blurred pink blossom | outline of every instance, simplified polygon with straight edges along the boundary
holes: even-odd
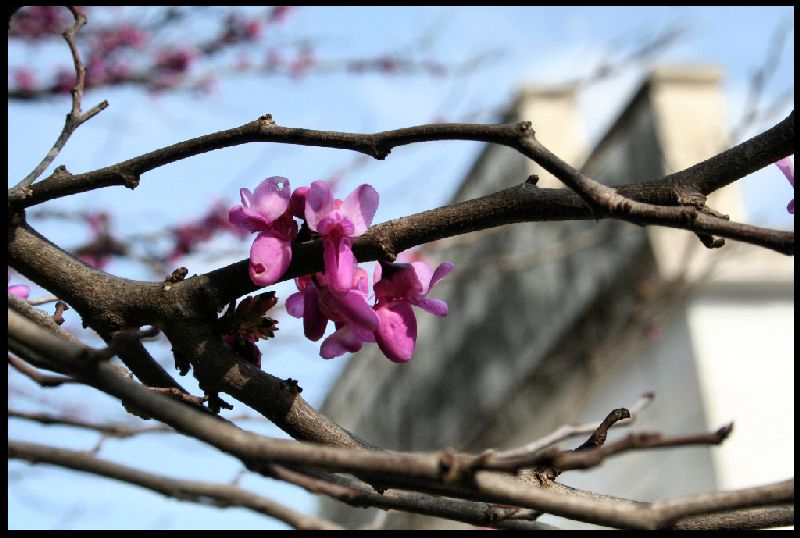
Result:
[[[25,285],[9,285],[8,288],[8,293],[17,297],[21,299],[27,299],[29,295],[30,291],[29,287]],[[11,278],[11,271],[12,270],[8,269],[8,283],[10,284]]]

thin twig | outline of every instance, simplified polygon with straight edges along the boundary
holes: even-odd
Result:
[[[17,370],[31,379],[44,388],[52,387],[56,387],[66,383],[78,383],[79,381],[73,378],[64,376],[52,376],[42,374],[29,365],[27,363],[16,357],[8,355],[8,363]]]
[[[70,113],[66,117],[65,124],[55,143],[40,163],[21,181],[9,191],[9,198],[24,197],[30,194],[28,190],[31,185],[56,158],[74,131],[83,123],[90,119],[108,106],[108,102],[104,100],[81,115],[81,102],[83,94],[85,75],[85,68],[82,64],[75,40],[77,33],[86,22],[86,18],[81,8],[74,6],[67,6],[74,18],[74,25],[64,32],[63,36],[67,43],[71,53],[76,74],[76,80],[75,85],[71,91],[72,99],[72,105]],[[66,173],[62,167],[62,173]]]
[[[148,426],[136,426],[118,423],[102,423],[94,422],[63,416],[59,416],[42,413],[34,413],[8,409],[8,418],[15,418],[37,422],[44,425],[53,425],[74,427],[99,432],[109,437],[120,438],[126,438],[141,434],[152,433],[163,433],[174,432],[174,430],[163,424]]]
[[[32,299],[28,299],[26,302],[32,306],[37,306],[48,303],[53,302],[59,301],[59,298],[54,295],[50,295],[48,296],[43,296],[38,298]]]
[[[8,445],[9,458],[26,460],[32,463],[48,463],[137,485],[176,499],[224,507],[242,507],[280,520],[298,529],[342,529],[340,526],[328,521],[302,514],[276,502],[231,485],[176,479],[154,474],[96,458],[86,453],[19,441],[9,440]]]
[[[562,451],[551,454],[540,454],[534,460],[536,464],[555,468],[559,470],[578,469],[587,469],[598,465],[609,456],[636,449],[653,449],[697,445],[719,445],[732,433],[733,424],[731,423],[711,433],[680,436],[665,436],[659,433],[644,432],[630,434],[618,441],[594,448],[583,448],[579,451]]]
[[[598,426],[598,422],[580,424],[564,425],[547,435],[521,447],[507,450],[494,452],[492,459],[499,461],[514,459],[521,457],[530,457],[557,443],[570,438],[594,432]],[[637,415],[653,401],[655,393],[649,392],[642,395],[633,406],[629,407],[630,417],[616,422],[613,427],[629,426],[635,422]]]

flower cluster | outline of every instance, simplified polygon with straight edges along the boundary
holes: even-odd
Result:
[[[34,40],[59,34],[69,27],[72,17],[69,11],[62,6],[30,6],[22,9],[15,15],[13,24],[9,25],[9,34]]]
[[[263,39],[266,29],[276,27],[286,21],[293,11],[293,6],[273,6],[260,13],[249,15],[237,12],[218,17],[214,23],[219,26],[215,35],[204,40],[182,40],[177,43],[169,43],[159,39],[157,30],[160,23],[147,21],[130,14],[127,21],[115,14],[114,22],[104,26],[95,26],[79,35],[78,45],[86,68],[84,83],[86,89],[109,85],[135,84],[145,86],[153,93],[181,88],[208,94],[215,89],[216,79],[211,74],[199,75],[195,66],[228,49],[250,50]],[[73,24],[73,17],[68,9],[61,6],[31,6],[20,9],[9,20],[9,37],[34,42],[59,35]],[[75,85],[76,77],[73,67],[58,67],[50,76],[36,75],[28,65],[11,67],[13,90],[18,96],[28,98],[39,93],[68,93]],[[295,62],[287,66],[293,76],[300,77],[315,63],[310,52],[299,56]],[[172,7],[164,11],[163,20],[177,24],[187,16],[187,8]]]
[[[441,263],[434,271],[422,260],[403,262],[403,257],[396,263],[380,262],[374,273],[374,305],[369,305],[368,276],[365,270],[359,267],[352,251],[352,240],[363,234],[371,224],[379,203],[379,197],[374,188],[366,184],[359,186],[345,200],[335,199],[330,187],[325,181],[315,181],[308,187],[301,187],[291,192],[288,179],[276,176],[266,179],[252,192],[244,187],[240,192],[242,203],[229,210],[229,221],[241,229],[258,233],[250,252],[249,274],[255,285],[266,286],[277,282],[289,266],[292,254],[291,245],[299,230],[294,217],[304,220],[308,230],[322,238],[324,271],[295,279],[299,291],[287,299],[286,308],[290,315],[303,319],[304,335],[312,341],[318,341],[324,334],[329,321],[333,321],[336,330],[321,344],[320,355],[327,359],[359,350],[365,342],[375,342],[386,356],[394,362],[407,362],[411,357],[415,346],[417,329],[412,304],[438,316],[447,316],[447,306],[444,301],[426,298],[429,291],[454,268],[450,262]]]

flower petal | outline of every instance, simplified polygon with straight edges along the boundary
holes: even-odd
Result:
[[[415,305],[432,314],[442,317],[446,317],[448,313],[448,306],[445,301],[438,299],[433,299],[421,298],[414,301]]]
[[[320,291],[316,286],[310,285],[304,294],[304,324],[304,334],[310,341],[317,341],[323,336],[328,322],[328,318],[323,313],[320,308],[319,301]]]
[[[275,176],[266,179],[257,186],[253,194],[251,207],[265,218],[267,222],[271,222],[277,219],[286,212],[289,205],[291,193],[289,180],[280,176]]]
[[[450,262],[444,262],[438,265],[430,280],[428,287],[428,291],[433,288],[436,284],[449,274],[454,268],[454,264]]]
[[[285,307],[288,314],[296,318],[300,318],[304,316],[304,292],[296,292],[288,297],[286,300]]]
[[[295,217],[305,220],[305,197],[310,187],[302,186],[294,190],[290,199],[290,212]]]
[[[29,287],[26,285],[12,285],[8,287],[8,293],[17,297],[21,299],[26,299],[29,297],[30,291]]]
[[[420,260],[420,261],[411,262],[410,264],[414,269],[421,287],[420,293],[424,295],[429,291],[430,286],[429,286],[433,273],[429,265],[425,262]]]
[[[376,190],[371,186],[367,184],[362,184],[353,191],[344,201],[341,207],[342,211],[354,225],[353,238],[363,234],[371,224],[379,203],[379,196]]]
[[[355,352],[361,349],[364,341],[370,341],[361,338],[365,335],[354,327],[348,324],[344,324],[336,331],[324,341],[320,349],[320,356],[325,359],[330,359],[348,352]]]
[[[323,181],[314,181],[306,193],[305,200],[305,217],[309,227],[313,231],[317,231],[317,226],[320,220],[326,216],[326,214],[333,210],[333,195],[329,186]]]
[[[380,279],[375,282],[373,287],[376,299],[394,300],[395,299],[406,299],[414,297],[422,293],[423,287],[417,276],[416,271],[412,265],[403,263],[390,263],[381,261],[382,268]]]
[[[267,286],[276,283],[285,272],[291,261],[292,252],[290,243],[283,238],[269,232],[262,232],[256,238],[250,250],[250,256],[249,273],[252,281],[259,286]]]
[[[229,222],[239,228],[250,232],[265,231],[270,225],[263,216],[253,209],[238,205],[231,208],[228,215]]]
[[[333,291],[343,292],[353,288],[357,265],[357,261],[352,251],[351,242],[349,238],[335,235],[323,237],[323,258],[325,270],[325,275],[329,286]]]
[[[793,162],[788,156],[775,162],[775,164],[783,173],[792,186],[794,186],[794,181]]]
[[[416,318],[410,305],[404,302],[391,302],[375,308],[379,321],[378,329],[375,333],[376,340],[381,351],[393,362],[401,363],[409,361],[413,353],[417,334]]]
[[[332,311],[331,314],[336,316],[337,321],[348,323],[366,331],[374,331],[378,326],[378,316],[375,315],[375,311],[367,304],[367,300],[362,294],[355,290],[349,290],[343,293],[326,292],[323,300],[328,311]]]

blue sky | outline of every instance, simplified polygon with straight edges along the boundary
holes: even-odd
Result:
[[[132,88],[87,92],[84,108],[108,98],[110,107],[78,130],[53,165],[65,164],[72,173],[96,169],[187,138],[234,127],[271,112],[279,125],[343,131],[368,132],[411,126],[443,117],[450,121],[496,121],[489,112],[506,104],[525,83],[556,83],[586,75],[601,59],[616,57],[653,33],[678,24],[684,34],[651,63],[629,67],[617,76],[590,86],[579,98],[584,125],[591,140],[596,140],[639,84],[646,69],[654,65],[713,64],[724,68],[729,123],[734,126],[741,116],[751,74],[764,62],[774,30],[785,23],[792,27],[774,76],[765,87],[766,102],[791,91],[789,103],[745,133],[749,137],[782,119],[793,107],[794,56],[793,7],[578,7],[556,8],[526,7],[311,7],[298,9],[270,39],[289,40],[301,35],[313,38],[319,59],[371,57],[395,51],[455,64],[488,52],[488,61],[464,76],[311,74],[300,80],[246,76],[221,80],[218,92],[206,98],[177,93],[153,98]],[[252,188],[266,176],[287,176],[295,187],[325,177],[354,162],[358,154],[339,150],[249,143],[169,165],[144,175],[138,189],[109,188],[47,203],[46,208],[109,210],[116,214],[115,229],[122,235],[153,231],[202,214],[216,197],[235,205],[240,187]],[[68,471],[9,462],[9,528],[176,528],[265,529],[285,527],[273,520],[241,509],[221,510],[170,500],[134,487]],[[346,177],[337,194],[342,198],[360,183],[372,183],[382,196],[375,223],[445,204],[481,147],[475,142],[446,142],[397,148],[385,161],[368,162]],[[99,456],[176,477],[230,481],[241,468],[234,460],[190,440],[155,434],[127,441],[106,441]],[[276,376],[299,378],[305,398],[317,406],[347,358],[324,361],[318,357],[318,345],[303,340],[301,321],[282,316],[278,339],[262,345],[265,369]],[[47,151],[60,130],[69,105],[65,98],[43,103],[9,103],[9,186],[27,174]],[[793,194],[781,173],[771,167],[743,181],[751,221],[787,228],[794,224],[784,208]],[[71,386],[38,393],[89,418],[126,418],[119,404],[102,395],[89,395]],[[9,437],[89,450],[98,439],[91,433],[9,421]],[[221,238],[182,262],[195,274],[247,257],[249,243]],[[314,498],[292,487],[247,474],[240,485],[309,513],[314,510]],[[9,47],[9,65],[49,65],[68,62],[66,47],[61,44],[32,51]],[[38,221],[33,225],[58,244],[69,249],[85,239],[85,228],[57,221]],[[38,392],[32,383],[15,375],[9,383],[9,404],[21,409],[56,410],[27,396]],[[154,279],[137,264],[119,261],[108,269],[118,275],[139,279]],[[267,422],[245,422],[242,426],[270,435],[283,435]],[[286,282],[276,289],[282,300],[294,290]],[[79,327],[76,317],[68,317],[68,324]],[[188,377],[185,384],[198,392]],[[153,352],[165,354],[156,343]]]

